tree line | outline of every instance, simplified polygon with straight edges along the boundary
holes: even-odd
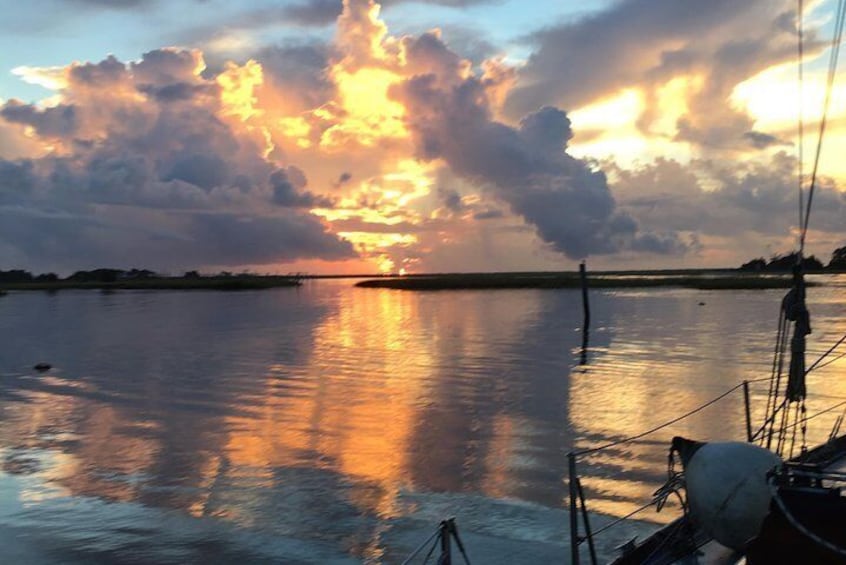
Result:
[[[753,259],[741,265],[740,270],[746,271],[789,272],[797,264],[798,256],[798,252],[790,252],[792,253],[775,255],[768,260],[762,257]],[[834,250],[828,265],[824,265],[820,260],[813,255],[803,258],[802,265],[804,271],[821,271],[825,270],[836,271],[846,271],[846,245]]]
[[[148,279],[169,278],[196,279],[207,278],[223,278],[248,276],[253,277],[258,275],[244,273],[240,274],[235,274],[225,271],[212,275],[204,275],[195,270],[189,271],[180,276],[164,275],[151,270],[133,268],[128,270],[109,268],[102,268],[91,270],[81,270],[63,278],[54,273],[33,274],[25,270],[18,269],[8,270],[0,270],[0,283],[20,284],[25,283],[47,283],[60,281],[94,283],[112,283],[120,281],[135,281]]]

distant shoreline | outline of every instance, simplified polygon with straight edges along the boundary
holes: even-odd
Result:
[[[112,290],[225,290],[229,291],[246,290],[254,290],[285,287],[296,287],[301,285],[299,278],[287,276],[244,276],[240,275],[228,277],[202,277],[198,278],[174,277],[155,277],[136,279],[126,279],[109,282],[97,281],[79,281],[69,280],[47,281],[34,281],[11,283],[0,283],[0,292],[12,290],[31,291],[52,291],[78,289],[101,290],[107,291]]]
[[[751,273],[728,269],[720,270],[601,272],[588,275],[588,288],[635,288],[678,287],[702,290],[745,290],[791,288],[793,279],[788,273]],[[358,282],[355,286],[362,288],[378,288],[419,291],[462,290],[529,289],[579,288],[581,284],[579,274],[574,272],[554,273],[518,273],[417,275],[400,277],[381,277]],[[807,286],[816,286],[820,283],[808,282]],[[829,274],[823,272],[809,274]]]
[[[224,291],[255,290],[301,286],[303,280],[331,279],[362,279],[353,286],[363,288],[380,288],[415,291],[579,288],[581,283],[578,272],[557,272],[446,273],[405,275],[250,275],[246,274],[190,277],[173,277],[159,276],[139,278],[125,278],[109,281],[64,279],[0,282],[0,295],[6,291],[115,290],[215,290]],[[792,284],[792,277],[789,273],[769,272],[751,272],[734,269],[689,269],[683,270],[596,271],[588,274],[588,287],[597,289],[673,287],[691,288],[702,290],[744,290],[789,288]],[[811,275],[846,274],[843,270],[826,270],[807,273]],[[807,286],[819,286],[819,282],[809,281]]]

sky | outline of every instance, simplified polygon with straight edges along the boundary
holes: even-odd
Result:
[[[807,187],[823,102],[835,3],[831,0],[804,1],[804,88],[797,81],[796,0],[680,2],[673,0],[266,0],[242,3],[213,0],[45,0],[29,3],[0,0],[0,255],[0,268],[64,273],[96,267],[147,268],[175,274],[187,270],[317,274],[485,271],[571,270],[584,258],[591,269],[735,267],[752,258],[790,252],[798,243],[800,164]],[[807,244],[824,262],[846,242],[846,87],[835,81]],[[801,148],[796,126],[801,113],[805,127]]]

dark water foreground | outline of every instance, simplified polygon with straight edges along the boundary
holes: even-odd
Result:
[[[579,365],[581,298],[575,289],[421,294],[354,288],[346,281],[316,281],[296,288],[234,293],[64,291],[56,294],[12,292],[0,299],[0,549],[3,563],[184,563],[188,562],[397,563],[430,534],[440,519],[454,514],[473,558],[484,563],[529,563],[567,560],[566,451],[634,434],[694,407],[743,380],[767,375],[781,291],[706,292],[688,289],[634,289],[593,293],[593,329],[587,367]],[[667,433],[592,456],[581,467],[597,525],[642,505],[664,478],[667,441],[675,432],[703,438],[743,437],[742,401],[731,397]],[[820,352],[846,331],[846,288],[836,285],[810,289],[815,332],[809,349]],[[812,411],[846,395],[842,360],[811,376]],[[600,541],[603,554],[648,526],[631,524]],[[825,437],[836,414],[821,416],[816,438]],[[30,368],[41,360],[55,367],[43,375]],[[664,522],[673,515],[645,513],[647,522]],[[765,390],[752,389],[761,413]]]

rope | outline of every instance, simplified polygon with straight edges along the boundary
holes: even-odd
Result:
[[[838,408],[842,406],[846,406],[846,401],[843,401],[829,408],[823,410],[811,416],[806,417],[803,421],[808,421]],[[791,428],[795,426],[796,424],[788,427]]]
[[[846,352],[843,352],[832,359],[816,367],[817,370],[822,369],[846,356]],[[814,396],[818,396],[820,395],[816,395]]]
[[[779,309],[779,317],[777,331],[777,338],[774,347],[770,384],[767,397],[767,404],[764,414],[769,416],[771,409],[774,410],[777,400],[775,393],[776,380],[780,347],[784,330],[785,319],[784,310],[781,306]]]
[[[649,563],[652,558],[658,555],[659,551],[669,544],[671,540],[673,540],[678,537],[689,527],[689,523],[685,521],[678,521],[673,531],[666,536],[644,560],[644,563]],[[691,545],[695,547],[695,543],[691,540]]]
[[[409,557],[404,560],[401,565],[408,565],[417,555],[421,551],[434,540],[436,539],[441,532],[441,530],[439,527],[433,534],[416,549],[412,553]],[[427,558],[428,561],[428,555]]]
[[[730,394],[742,387],[744,383],[740,383],[715,398],[696,408],[674,419],[634,436],[613,441],[595,448],[586,449],[572,452],[573,457],[579,457],[600,451],[623,444],[632,442],[663,429],[697,413],[721,400]]]
[[[649,502],[626,515],[615,520],[598,529],[591,534],[591,536],[586,536],[579,539],[584,540],[589,538],[593,538],[622,522],[645,510],[653,505],[653,501]]]
[[[798,225],[800,229],[800,234],[803,223],[804,203],[803,183],[804,169],[804,103],[803,84],[804,80],[803,63],[804,58],[803,35],[804,4],[803,0],[799,0],[798,7],[797,20],[798,42],[797,40],[798,52],[798,96],[799,100],[798,127],[798,186],[799,197],[798,202],[799,208]]]
[[[806,374],[809,373],[817,367],[821,361],[822,361],[829,355],[846,340],[846,334],[845,334],[819,358],[807,369]]]
[[[846,16],[846,0],[839,0],[835,20],[835,30],[832,38],[831,49],[831,55],[829,64],[825,98],[823,108],[823,112],[820,123],[819,133],[812,172],[804,220],[801,225],[801,231],[799,255],[801,257],[804,250],[804,246],[808,228],[810,215],[816,184],[816,180],[821,154],[822,144],[825,132],[829,107],[838,60],[844,24],[844,16]]]
[[[782,402],[781,406],[777,406],[780,389],[781,380],[784,368],[784,358],[787,345],[789,322],[784,314],[784,309],[782,305],[782,317],[780,317],[781,323],[777,337],[776,352],[774,360],[774,384],[771,388],[772,399],[772,413],[765,421],[765,427],[768,422],[770,427],[766,437],[766,449],[771,448],[773,435],[775,431],[775,420],[779,410],[783,408],[785,402]],[[763,444],[763,435],[762,437],[762,446]]]

